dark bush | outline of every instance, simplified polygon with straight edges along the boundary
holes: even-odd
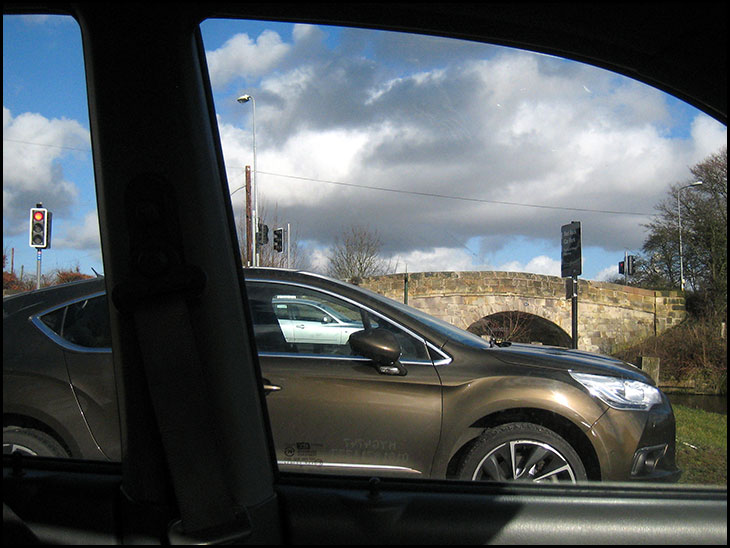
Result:
[[[632,363],[639,364],[642,357],[659,357],[661,366],[660,383],[678,382],[693,382],[697,388],[703,391],[727,394],[727,341],[720,321],[692,319],[657,336],[650,337],[631,347],[614,353],[616,357]]]

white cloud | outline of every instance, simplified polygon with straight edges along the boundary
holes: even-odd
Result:
[[[81,224],[77,225],[66,226],[63,233],[55,235],[52,242],[53,248],[65,248],[85,250],[100,248],[100,235],[97,211],[93,211],[85,215]]]
[[[706,115],[699,115],[692,121],[691,132],[694,148],[688,165],[694,165],[705,159],[708,155],[707,151],[716,152],[723,146],[727,146],[727,127],[720,124]]]
[[[407,253],[400,254],[391,258],[392,266],[397,268],[397,272],[461,271],[478,270],[487,269],[483,267],[478,267],[473,264],[473,256],[467,250],[456,248],[440,247],[427,250],[414,250]]]
[[[503,271],[524,272],[554,276],[561,276],[561,264],[560,260],[556,260],[546,256],[542,255],[533,258],[525,264],[518,261],[513,261],[501,265],[495,270]]]
[[[3,106],[3,235],[13,235],[27,230],[28,209],[40,201],[58,216],[68,212],[78,197],[79,189],[75,183],[66,179],[60,161],[74,155],[86,155],[89,148],[89,133],[76,120],[60,119],[48,119],[36,113],[25,113],[13,117],[9,110]]]
[[[521,238],[538,241],[558,239],[561,224],[580,219],[584,227],[584,245],[608,250],[640,248],[645,236],[643,226],[650,217],[609,215],[582,210],[652,213],[671,185],[689,176],[689,168],[716,150],[726,139],[726,129],[702,114],[691,125],[676,132],[670,106],[659,92],[594,68],[512,50],[496,54],[493,47],[480,59],[471,48],[467,55],[429,65],[425,54],[433,48],[418,48],[420,37],[398,37],[381,63],[376,39],[363,39],[357,55],[346,57],[339,49],[312,49],[311,44],[328,32],[325,28],[295,27],[288,57],[302,62],[262,73],[257,97],[258,163],[261,171],[344,183],[482,200],[467,201],[365,190],[262,175],[260,179],[265,198],[279,204],[279,213],[300,227],[303,238],[327,247],[346,222],[367,223],[385,237],[386,251],[414,271],[475,269],[478,262],[462,246],[474,237]],[[224,126],[222,133],[227,162],[250,163],[250,135]],[[499,267],[559,276],[559,261],[538,255],[526,263],[513,263]],[[395,59],[391,54],[398,49],[419,53],[418,63]],[[569,208],[564,210],[509,206],[497,202],[507,202]]]
[[[595,275],[593,279],[597,281],[608,281],[616,278],[618,274],[617,265],[611,265],[601,270]]]
[[[273,31],[268,30],[261,33],[256,40],[243,33],[234,35],[220,48],[214,51],[207,52],[207,59],[211,81],[214,86],[221,86],[236,78],[258,76],[272,69],[290,49],[290,45],[283,43],[279,34]]]

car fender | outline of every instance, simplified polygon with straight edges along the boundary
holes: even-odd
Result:
[[[443,425],[441,442],[434,459],[433,474],[435,478],[444,476],[450,460],[464,446],[482,433],[485,428],[501,421],[499,416],[509,412],[514,412],[529,417],[528,413],[538,411],[552,413],[572,423],[594,443],[589,431],[606,411],[607,407],[576,386],[554,379],[535,376],[496,376],[470,380],[449,385],[443,384]],[[600,450],[594,444],[594,450]]]
[[[36,376],[29,382],[28,375],[17,372],[5,372],[3,376],[3,418],[4,426],[24,426],[44,429],[58,439],[70,450],[73,457],[89,459],[103,459],[104,457],[94,440],[83,417],[70,384],[51,377]],[[30,385],[32,389],[32,394],[30,398],[15,397],[26,392]]]

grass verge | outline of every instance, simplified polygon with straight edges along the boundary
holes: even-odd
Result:
[[[691,408],[680,405],[673,405],[677,428],[676,438],[677,446],[677,463],[683,473],[679,483],[686,484],[717,485],[727,485],[727,416]]]

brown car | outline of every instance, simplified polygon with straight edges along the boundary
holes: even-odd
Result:
[[[491,480],[565,481],[596,480],[676,480],[680,473],[675,464],[675,423],[670,403],[647,375],[631,365],[603,356],[569,349],[489,341],[362,288],[317,275],[272,269],[247,269],[245,278],[266,400],[280,470],[341,474]],[[4,298],[3,343],[3,452],[18,450],[36,454],[119,460],[120,454],[116,394],[114,388],[106,296],[103,280],[96,279]]]

